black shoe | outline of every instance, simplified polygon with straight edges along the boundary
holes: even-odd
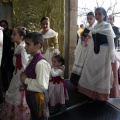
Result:
[[[2,112],[2,108],[4,104],[3,102],[1,105],[0,103],[0,114]]]

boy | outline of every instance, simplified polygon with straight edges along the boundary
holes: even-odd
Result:
[[[49,76],[51,69],[51,68],[49,64],[43,57],[41,54],[40,50],[42,47],[43,43],[43,39],[42,35],[37,32],[30,32],[32,33],[28,33],[25,38],[26,47],[25,48],[27,53],[31,55],[33,57],[30,60],[30,61],[24,72],[25,73],[21,73],[20,80],[25,84],[26,98],[27,103],[30,109],[31,113],[32,120],[47,120],[47,118],[44,113],[46,108],[45,109],[45,105],[48,106],[45,104],[46,98],[45,93],[47,93],[46,91],[48,88],[49,80]]]

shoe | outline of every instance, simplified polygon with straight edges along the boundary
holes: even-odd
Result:
[[[1,105],[0,103],[0,114],[2,112],[2,108],[4,104],[3,102]]]
[[[55,112],[55,108],[50,108],[49,110],[50,114],[53,114]]]
[[[62,112],[66,111],[66,106],[64,104],[62,107],[61,105],[60,111]]]

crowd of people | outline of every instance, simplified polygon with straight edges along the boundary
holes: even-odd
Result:
[[[50,28],[50,21],[48,17],[44,17],[40,20],[41,28],[40,32],[30,32],[24,27],[18,27],[13,30],[9,29],[8,21],[4,20],[0,21],[0,48],[1,73],[0,100],[0,104],[2,105],[1,114],[2,120],[8,120],[6,119],[17,120],[47,120],[51,114],[55,113],[58,110],[62,112],[66,110],[66,104],[69,99],[67,88],[67,84],[64,78],[64,74],[65,68],[64,63],[64,59],[61,55],[59,48],[58,37],[58,33]],[[118,69],[116,55],[116,49],[118,46],[118,39],[119,31],[117,26],[113,26],[114,18],[111,14],[107,19],[107,14],[104,8],[99,7],[95,9],[95,13],[91,12],[87,13],[87,21],[89,25],[85,26],[82,24],[77,32],[78,38],[77,45],[75,51],[75,59],[70,79],[71,83],[77,87],[79,92],[87,96],[92,100],[107,101],[110,97],[114,98],[119,97],[118,73]],[[107,22],[109,18],[110,23]],[[5,95],[2,94],[5,93]]]
[[[8,120],[6,119],[17,120],[47,120],[49,116],[49,110],[51,114],[57,111],[55,110],[66,111],[66,101],[69,100],[66,83],[64,79],[64,72],[65,68],[64,63],[64,58],[60,54],[59,46],[58,41],[58,33],[50,28],[50,21],[48,17],[43,17],[40,22],[41,26],[40,32],[30,32],[24,27],[16,27],[13,31],[8,28],[8,22],[5,20],[0,21],[0,26],[1,26],[0,30],[1,42],[1,72],[2,70],[1,78],[0,103],[2,107],[1,112],[1,116],[2,120]],[[56,105],[58,109],[56,109]],[[5,93],[5,95],[2,94]]]
[[[107,16],[107,13],[105,9],[101,7],[99,7],[95,9],[95,13],[89,12],[87,15],[87,20],[89,24],[89,25],[85,27],[81,35],[80,34],[80,39],[75,50],[75,59],[70,79],[71,83],[77,86],[79,92],[89,97],[91,101],[97,100],[102,101],[106,101],[110,98],[114,98],[119,97],[119,93],[118,74],[118,67],[116,52],[117,52],[116,47],[116,43],[118,36],[115,35],[117,35],[119,31],[118,30],[116,34],[113,28],[118,28],[113,26],[113,22],[108,22],[108,17],[110,20],[111,16],[113,20],[114,17],[112,16],[113,15]],[[95,18],[97,22],[95,24]]]

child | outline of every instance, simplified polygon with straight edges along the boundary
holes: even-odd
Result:
[[[13,63],[15,67],[15,70],[12,77],[10,85],[7,91],[6,90],[5,103],[3,106],[2,116],[2,120],[14,119],[15,120],[30,120],[30,112],[25,100],[24,91],[25,90],[21,90],[20,92],[20,88],[22,84],[22,82],[20,80],[20,73],[24,71],[25,68],[28,61],[28,56],[24,48],[25,46],[24,38],[26,34],[26,30],[24,28],[20,27],[14,29],[12,36],[11,36],[13,41],[17,44],[17,46],[15,50],[13,59]]]
[[[49,85],[49,90],[48,88],[49,93],[50,109],[50,113],[55,113],[53,112],[57,111],[57,105],[60,106],[60,110],[63,111],[66,109],[66,105],[65,104],[66,100],[69,100],[67,89],[66,83],[64,79],[64,61],[63,57],[59,56],[61,55],[55,55],[57,56],[53,56],[52,61],[51,79]]]
[[[26,52],[31,55],[31,58],[29,63],[24,72],[25,73],[21,73],[20,80],[25,84],[26,94],[26,98],[28,105],[30,109],[32,120],[42,120],[47,119],[47,116],[45,115],[47,103],[44,102],[46,102],[46,98],[45,94],[47,89],[48,89],[49,80],[49,76],[50,74],[51,68],[49,64],[43,57],[41,54],[40,50],[43,44],[43,39],[42,35],[37,32],[30,32],[32,33],[28,33],[25,38],[26,46]]]

